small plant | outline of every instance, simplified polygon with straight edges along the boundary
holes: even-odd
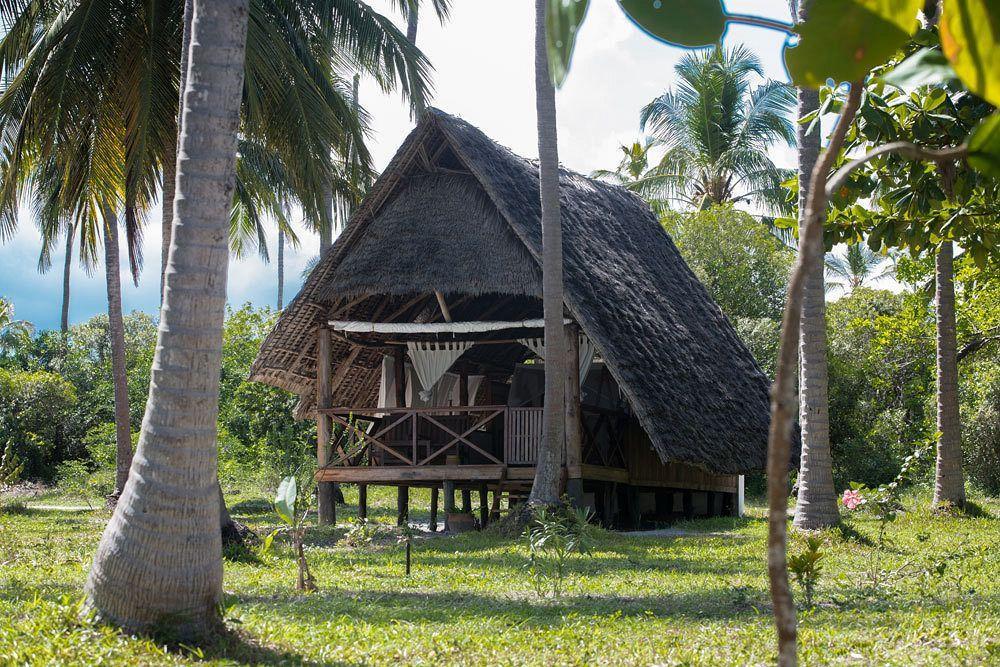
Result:
[[[388,542],[394,533],[392,527],[372,520],[360,518],[354,518],[351,522],[351,526],[344,535],[341,541],[344,545],[354,548],[369,547]]]
[[[879,521],[878,546],[885,547],[885,534],[889,524],[895,521],[899,512],[902,508],[901,497],[902,489],[912,474],[917,465],[930,449],[927,444],[923,444],[904,460],[899,472],[893,481],[873,489],[867,487],[863,484],[852,482],[849,489],[845,490],[841,502],[847,510],[854,511],[866,506]]]
[[[279,485],[274,503],[275,510],[287,527],[275,531],[265,538],[262,554],[270,550],[274,538],[277,533],[283,531],[289,534],[295,552],[298,568],[298,574],[296,584],[296,590],[309,591],[317,590],[315,580],[311,574],[304,552],[303,542],[307,526],[305,521],[309,511],[308,502],[309,494],[298,494],[297,482],[294,475],[289,475],[283,479]]]
[[[814,595],[822,570],[820,561],[825,555],[819,550],[823,545],[822,539],[811,536],[806,538],[806,550],[788,558],[788,568],[797,583],[804,592],[806,608],[813,608]]]
[[[76,498],[86,503],[89,509],[93,509],[91,488],[89,484],[90,473],[83,462],[78,460],[69,460],[58,464],[56,472],[57,483],[60,491],[68,496]]]
[[[550,592],[555,597],[561,596],[571,554],[589,555],[590,549],[590,523],[591,513],[589,509],[577,509],[564,506],[556,509],[541,507],[533,512],[532,523],[524,533],[529,552],[527,567],[535,593],[541,597]]]

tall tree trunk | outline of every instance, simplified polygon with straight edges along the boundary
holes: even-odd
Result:
[[[70,285],[72,262],[74,239],[74,227],[68,226],[66,232],[65,252],[63,272],[62,300],[60,330],[64,334],[68,333],[69,319],[70,295]]]
[[[176,171],[176,143],[167,147],[163,165],[161,207],[162,211],[161,240],[160,291],[160,303],[162,304],[164,296],[166,271],[171,240],[173,223],[173,204],[175,191]]]
[[[564,425],[566,346],[564,318],[562,238],[559,196],[559,176],[555,92],[550,76],[546,40],[546,0],[536,0],[535,33],[535,77],[542,234],[543,238],[543,304],[545,359],[545,383],[543,417],[543,437],[538,450],[535,476],[529,500],[530,504],[552,505],[558,503],[564,441]]]
[[[939,434],[935,475],[934,506],[949,502],[962,507],[966,500],[965,496],[959,408],[955,300],[953,266],[953,245],[950,241],[942,243],[937,255],[935,268],[936,290],[937,376],[937,427]]]
[[[178,113],[176,117],[177,141],[169,147],[164,159],[161,209],[162,213],[161,266],[160,300],[162,305],[166,283],[165,279],[169,250],[171,244],[174,213],[174,201],[176,189],[176,171],[177,147],[180,143],[180,120],[183,109],[183,99],[187,76],[188,54],[191,35],[193,8],[193,0],[185,0],[183,12],[183,26],[180,65]]]
[[[116,482],[114,495],[119,496],[125,487],[129,474],[132,458],[130,413],[127,389],[127,372],[125,354],[124,328],[121,299],[120,266],[120,258],[117,215],[110,205],[105,204],[103,208],[105,223],[105,267],[108,303],[109,331],[114,392],[114,402],[116,441]]]
[[[284,263],[284,254],[285,236],[283,231],[280,227],[278,231],[277,252],[277,310],[281,311],[283,307]]]
[[[217,623],[222,587],[220,520],[217,478],[217,426],[222,335],[228,262],[228,220],[235,182],[235,161],[249,0],[196,0],[179,153],[175,221],[147,408],[129,482],[102,537],[86,585],[87,602],[100,618],[140,632],[169,621],[178,637],[199,637]]]
[[[802,312],[799,335],[799,417],[801,428],[801,457],[798,478],[798,494],[793,523],[797,528],[811,530],[832,526],[840,520],[833,483],[829,431],[828,375],[823,249],[821,237],[816,252],[816,261],[807,267],[802,296]],[[807,124],[797,124],[798,143],[799,221],[801,240],[811,175],[820,151],[820,123],[816,122],[811,133]],[[796,91],[799,120],[819,108],[819,91],[800,88]],[[808,2],[800,2],[798,20],[805,21]]]

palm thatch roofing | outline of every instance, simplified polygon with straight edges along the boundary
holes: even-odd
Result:
[[[405,141],[335,244],[327,251],[268,336],[252,368],[251,379],[299,393],[307,406],[314,396],[317,329],[331,319],[426,321],[435,315],[434,289],[456,298],[455,319],[487,319],[490,312],[498,319],[541,315],[537,305],[541,290],[541,229],[537,165],[512,153],[463,120],[431,108]],[[662,460],[691,464],[722,475],[763,469],[769,421],[768,379],[689,267],[646,203],[625,189],[562,169],[560,179],[567,311],[594,343]],[[383,351],[333,339],[334,405],[375,406]],[[488,305],[503,302],[506,311]]]

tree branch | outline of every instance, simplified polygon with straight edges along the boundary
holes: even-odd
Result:
[[[840,189],[848,177],[853,171],[879,156],[887,154],[898,154],[910,160],[924,160],[938,163],[949,162],[965,158],[968,154],[968,148],[965,144],[955,147],[950,147],[942,149],[933,149],[925,148],[909,142],[897,141],[876,147],[861,157],[847,163],[831,176],[826,185],[826,198],[830,197]]]
[[[825,186],[834,162],[842,147],[848,130],[860,104],[863,84],[859,81],[851,84],[849,95],[827,147],[816,162],[811,177],[797,262],[789,282],[787,300],[783,318],[775,379],[771,397],[771,421],[769,433],[767,471],[768,483],[768,571],[778,637],[778,663],[780,667],[790,667],[797,664],[795,610],[788,581],[786,542],[787,520],[788,474],[793,415],[797,405],[795,393],[795,374],[797,366],[797,346],[805,281],[808,271],[820,260],[822,252],[822,231],[828,200]]]
[[[793,25],[769,18],[749,15],[726,13],[726,21],[730,23],[735,23],[774,30],[788,34],[793,34]]]

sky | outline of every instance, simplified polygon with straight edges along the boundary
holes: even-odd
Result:
[[[434,106],[470,121],[493,139],[525,157],[537,157],[534,97],[533,58],[534,0],[454,0],[451,18],[443,27],[429,11],[422,15],[416,42],[434,66]],[[560,163],[583,174],[598,168],[614,168],[620,160],[619,146],[639,138],[638,110],[673,84],[673,67],[685,51],[654,41],[633,25],[612,0],[591,0],[588,15],[581,31],[569,78],[557,95]],[[13,301],[17,318],[28,320],[38,328],[58,328],[60,318],[63,254],[58,252],[53,255],[53,268],[44,275],[36,271],[40,240],[29,210],[21,213],[18,232],[0,247],[0,295]],[[378,170],[385,166],[413,126],[406,106],[397,94],[382,94],[372,82],[362,82],[360,100],[371,116],[373,132],[369,144]],[[160,214],[158,206],[150,214],[143,243],[146,262],[137,287],[131,282],[124,257],[122,269],[124,311],[141,310],[155,314],[159,301]],[[275,305],[277,290],[277,266],[265,264],[256,255],[230,261],[228,293],[229,304]],[[788,81],[781,57],[785,34],[748,26],[730,26],[725,38],[726,45],[744,43],[759,56],[768,78]],[[77,324],[107,310],[103,267],[96,267],[91,276],[76,263],[72,274],[70,321]],[[299,291],[303,266],[318,253],[318,238],[298,224],[299,248],[286,249],[285,301]],[[788,0],[726,0],[727,10],[789,21]],[[779,166],[795,167],[794,149],[775,145],[772,157]],[[389,12],[384,0],[370,2],[381,11]],[[271,257],[275,256],[276,230],[270,242]],[[396,23],[405,30],[405,20],[397,16]]]

